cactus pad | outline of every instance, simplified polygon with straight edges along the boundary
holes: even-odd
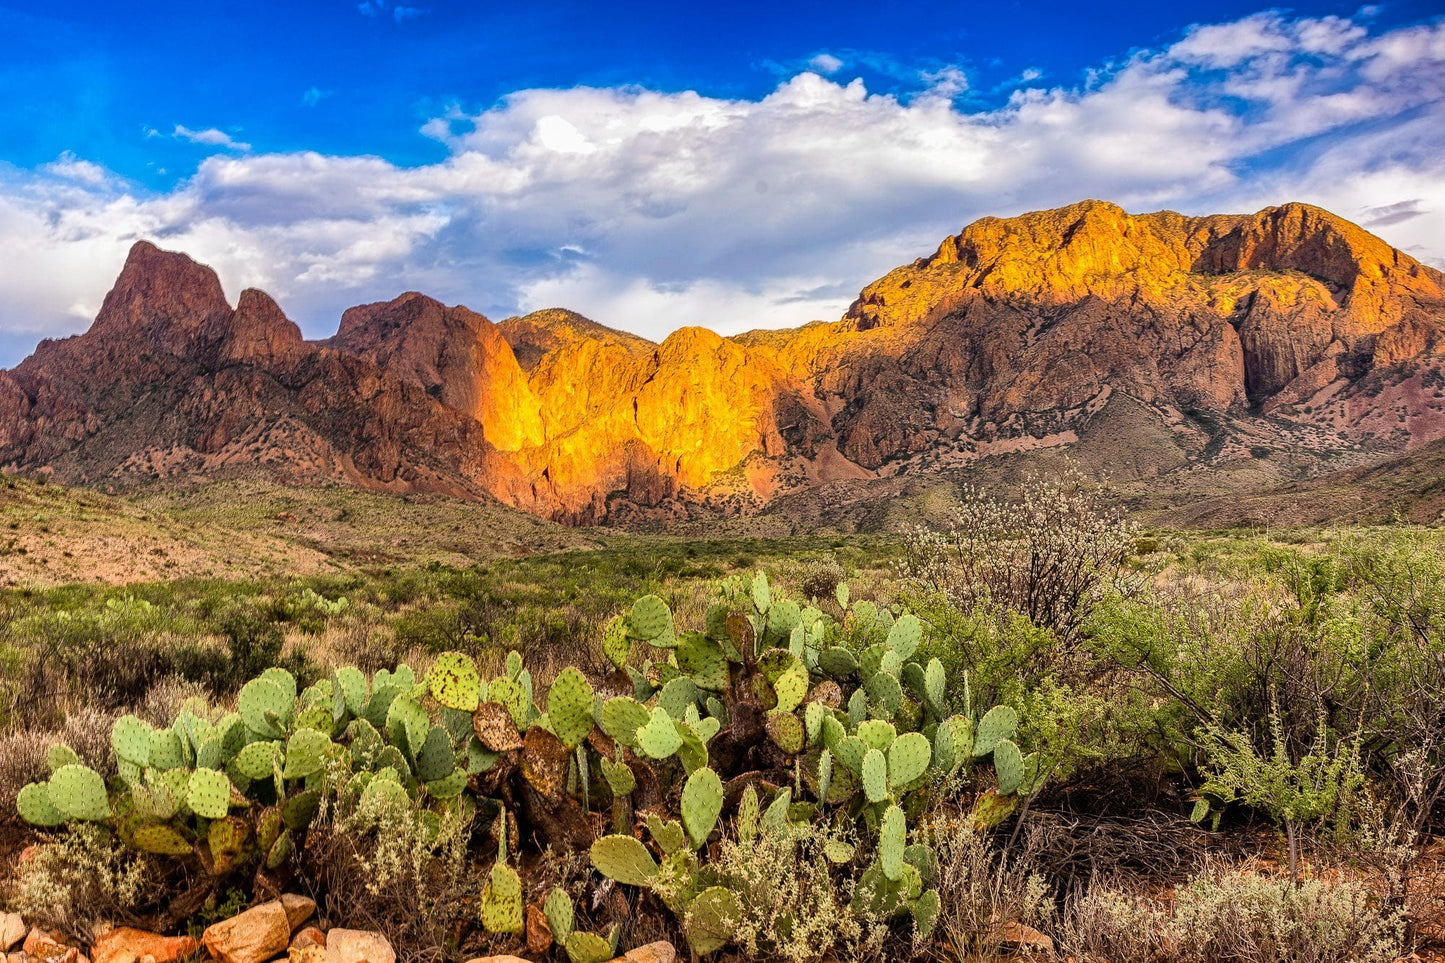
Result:
[[[294,697],[288,698],[285,692],[274,682],[264,677],[260,677],[247,683],[240,691],[237,705],[239,713],[249,729],[261,736],[278,737],[283,734],[283,722],[288,719],[294,702]]]
[[[699,633],[686,633],[679,642],[676,653],[679,668],[690,677],[699,688],[716,692],[725,689],[729,681],[727,657],[720,643]]]
[[[795,754],[804,750],[805,734],[802,722],[792,713],[780,710],[772,710],[765,716],[765,727],[770,739],[784,752]]]
[[[519,933],[523,931],[523,905],[521,880],[514,870],[500,862],[494,864],[481,898],[481,919],[484,927],[490,932],[498,934]]]
[[[925,671],[925,696],[934,712],[939,714],[943,711],[946,692],[946,673],[940,659],[934,658],[929,661]]]
[[[833,755],[825,749],[820,753],[817,775],[817,794],[820,802],[827,802],[832,781],[833,765]]]
[[[111,743],[117,757],[142,767],[149,765],[149,753],[152,728],[149,724],[132,715],[125,715],[116,720],[111,729]]]
[[[235,817],[228,817],[212,821],[207,831],[207,845],[211,856],[213,872],[217,875],[223,875],[233,869],[242,859],[246,853],[246,846],[249,835],[249,828],[245,820]]]
[[[907,840],[906,818],[899,806],[893,805],[888,807],[881,821],[878,852],[881,866],[886,877],[890,880],[897,881],[902,877],[905,865],[904,856]]]
[[[892,724],[881,720],[868,720],[858,725],[856,734],[872,749],[887,750],[896,737],[896,729]]]
[[[301,728],[296,730],[287,743],[283,771],[283,778],[288,780],[301,779],[311,776],[321,771],[325,763],[326,756],[334,744],[327,735],[313,728]]]
[[[293,841],[289,830],[283,830],[266,853],[265,866],[268,870],[277,870],[289,860],[293,851]]]
[[[629,766],[621,762],[614,762],[604,756],[599,761],[604,777],[608,784],[609,788],[614,796],[623,797],[630,795],[636,789],[636,778]]]
[[[428,794],[435,799],[445,800],[458,798],[468,785],[468,774],[464,768],[456,767],[451,773],[439,779],[427,781],[426,786]]]
[[[643,754],[655,759],[665,759],[674,754],[682,744],[682,737],[678,732],[672,718],[665,709],[659,706],[653,709],[648,722],[636,731],[637,747]]]
[[[361,808],[378,816],[394,816],[406,812],[410,807],[411,801],[404,788],[395,779],[383,779],[379,775],[368,782],[362,793],[359,804]]]
[[[940,911],[940,895],[936,889],[931,889],[922,893],[910,907],[919,939],[928,939],[932,932]]]
[[[811,745],[817,745],[822,735],[823,720],[829,716],[829,710],[820,702],[811,702],[806,705],[804,712],[804,722],[806,741]]]
[[[897,619],[888,632],[887,645],[903,660],[909,659],[916,651],[921,641],[922,627],[920,620],[913,614],[905,614]]]
[[[635,748],[637,744],[636,735],[638,729],[648,724],[651,712],[642,704],[633,698],[622,696],[607,700],[603,705],[601,713],[601,722],[604,732],[611,738],[624,745]]]
[[[771,605],[771,601],[769,584],[765,573],[759,569],[752,581],[751,586],[751,597],[757,612],[766,613]]]
[[[1002,795],[992,790],[988,790],[977,798],[973,807],[965,821],[965,826],[976,832],[985,832],[996,827],[1012,814],[1018,803],[1018,797]]]
[[[560,887],[554,887],[544,902],[542,908],[554,939],[564,945],[574,928],[574,908],[570,896]]]
[[[606,963],[614,958],[613,947],[609,941],[594,933],[582,931],[573,931],[564,939],[559,940],[572,963]]]
[[[489,701],[481,704],[473,715],[472,720],[473,731],[478,741],[488,750],[495,752],[504,752],[522,747],[523,741],[512,715],[506,707],[500,703]],[[489,691],[494,691],[498,686],[494,682]]]
[[[993,762],[998,781],[998,790],[1001,795],[1010,796],[1018,791],[1024,779],[1024,764],[1022,755],[1017,745],[1008,739],[1001,739],[995,747],[993,753]]]
[[[260,780],[272,775],[274,762],[278,759],[280,751],[279,744],[274,742],[256,742],[245,746],[237,755],[233,761],[236,770],[248,780]]]
[[[723,805],[723,786],[720,778],[714,770],[704,767],[693,772],[686,781],[681,796],[681,820],[696,849],[702,847],[714,829]]]
[[[81,760],[77,753],[67,745],[57,743],[49,747],[46,754],[46,761],[47,769],[52,773],[65,766],[81,764]]]
[[[413,757],[420,751],[430,730],[430,720],[425,710],[417,699],[407,692],[395,698],[389,706],[386,723],[386,732],[391,743],[401,748]]]
[[[883,752],[877,749],[869,749],[864,757],[861,769],[862,781],[866,799],[871,803],[883,802],[888,797],[887,760]]]
[[[504,705],[511,717],[515,728],[519,731],[524,730],[530,721],[531,707],[526,685],[509,677],[503,677],[493,681],[488,687],[487,696],[490,701]]]
[[[620,835],[602,836],[591,845],[590,852],[593,865],[603,876],[628,885],[647,886],[658,876],[659,866],[642,842],[630,836]]]
[[[897,713],[903,700],[902,688],[898,679],[891,673],[880,669],[868,679],[865,689],[870,700],[884,709],[890,718]]]
[[[680,720],[685,718],[688,707],[695,709],[699,692],[698,688],[691,678],[679,675],[666,683],[659,692],[657,704],[665,709],[672,718]]]
[[[173,729],[162,729],[151,732],[149,753],[149,767],[162,770],[181,768],[187,766],[181,738]]]
[[[690,949],[698,956],[718,951],[732,940],[743,913],[736,897],[730,890],[720,886],[713,886],[700,892],[688,906],[684,919],[684,930]]]
[[[472,659],[462,653],[450,651],[441,654],[433,664],[427,675],[428,691],[439,704],[448,708],[471,713],[480,703],[483,693],[483,684]]]
[[[187,783],[186,794],[186,803],[195,814],[204,818],[215,820],[222,819],[228,814],[231,795],[231,783],[224,773],[212,769],[204,768],[192,772]]]
[[[456,758],[451,739],[446,729],[441,726],[432,726],[428,733],[416,758],[416,775],[420,780],[428,782],[446,777],[456,765]]]
[[[858,668],[858,663],[852,652],[842,647],[831,647],[823,650],[819,657],[818,664],[820,669],[826,674],[835,678],[844,678],[853,674]]]
[[[281,806],[281,812],[284,823],[290,830],[299,831],[309,825],[318,813],[321,800],[319,791],[314,789],[302,792],[286,799]]]
[[[1000,705],[991,709],[979,722],[973,744],[973,756],[982,757],[991,753],[1001,740],[1011,738],[1016,730],[1017,724],[1017,715],[1014,709],[1008,706]]]
[[[594,702],[592,686],[578,669],[569,667],[557,676],[548,693],[548,715],[552,729],[569,750],[575,748],[590,734],[594,726],[593,709]]]
[[[862,773],[864,759],[871,747],[858,736],[844,736],[831,750],[836,759],[849,769],[856,773]]]
[[[664,820],[654,813],[648,813],[647,826],[654,839],[662,849],[664,853],[669,855],[683,851],[687,847],[688,839],[686,832],[680,822],[676,820]]]
[[[129,844],[134,848],[143,852],[174,857],[185,856],[191,854],[192,848],[189,842],[172,826],[162,824],[140,826],[132,831],[129,836]]]
[[[567,746],[553,733],[539,726],[533,726],[527,730],[520,760],[523,777],[544,798],[555,799],[566,791],[571,753]]]
[[[777,698],[777,710],[791,713],[800,705],[808,692],[809,682],[806,670],[799,668],[788,670],[780,675],[774,685]]]
[[[897,737],[888,748],[888,777],[890,785],[895,789],[901,789],[910,785],[927,771],[932,756],[930,743],[926,736],[916,732],[910,732]]]
[[[66,821],[66,814],[57,808],[51,801],[46,783],[32,783],[23,787],[15,799],[18,813],[26,822],[36,826],[50,827],[59,825]]]
[[[364,674],[357,668],[350,666],[337,668],[333,676],[333,687],[342,694],[347,711],[356,717],[361,714],[367,702],[369,686]]]
[[[659,647],[670,648],[675,644],[673,618],[671,611],[663,600],[655,595],[647,595],[635,601],[627,617],[629,633],[632,637]]]
[[[604,655],[616,668],[621,669],[626,665],[630,651],[631,641],[628,635],[629,623],[625,617],[617,616],[609,621],[604,631],[601,646]]]
[[[111,815],[104,779],[96,771],[81,765],[69,765],[61,768],[52,775],[47,790],[50,801],[54,807],[70,818],[91,821],[104,820]]]

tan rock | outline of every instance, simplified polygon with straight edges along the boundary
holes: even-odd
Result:
[[[0,914],[0,953],[6,953],[19,944],[25,939],[28,931],[23,919],[19,914],[15,913]]]
[[[147,931],[126,927],[120,927],[111,930],[96,940],[92,947],[91,956],[93,963],[167,963],[195,954],[198,947],[197,941],[189,936],[165,937]]]
[[[33,959],[47,961],[60,961],[74,949],[67,946],[59,935],[34,926],[27,935],[22,946],[22,951]]]
[[[288,963],[325,963],[327,950],[324,946],[312,944],[304,947],[293,947],[288,950],[287,959]]]
[[[324,948],[326,944],[326,934],[316,926],[309,926],[301,929],[294,934],[290,944],[290,949],[301,949],[311,946],[318,946]]]
[[[314,914],[316,907],[316,902],[308,897],[296,894],[283,894],[280,898],[280,903],[285,910],[292,932]]]
[[[379,933],[368,931],[340,929],[331,929],[327,934],[325,963],[395,963],[395,953],[386,938]]]
[[[554,941],[554,936],[544,912],[541,908],[535,905],[528,905],[526,909],[525,929],[526,945],[528,950],[536,956],[540,956],[546,953],[551,947]]]
[[[1033,928],[1015,921],[1009,921],[997,930],[994,935],[994,942],[1000,947],[1016,950],[1029,950],[1053,953],[1055,948],[1052,939],[1045,934]]]
[[[477,958],[466,961],[466,963],[531,963],[531,961],[518,957],[506,954]]]
[[[285,954],[289,944],[292,928],[288,914],[280,900],[261,904],[234,917],[214,924],[204,932],[202,942],[213,958],[226,963],[264,963]]]
[[[622,958],[630,963],[673,963],[677,955],[674,946],[666,941],[658,941],[628,951]]]

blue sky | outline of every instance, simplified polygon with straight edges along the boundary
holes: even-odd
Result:
[[[515,4],[379,0],[289,3],[0,3],[0,259],[0,363],[15,363],[39,337],[83,331],[135,237],[150,237],[216,265],[231,297],[252,284],[269,289],[312,337],[330,334],[343,307],[416,288],[497,316],[559,303],[656,338],[685,323],[729,331],[835,317],[867,280],[930,249],[970,219],[1102,196],[1134,209],[1248,210],[1294,198],[1325,204],[1438,266],[1445,255],[1445,36],[1438,4],[1318,4],[1276,10],[1249,3],[1084,5],[1073,3]]]

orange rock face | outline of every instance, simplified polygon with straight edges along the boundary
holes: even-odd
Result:
[[[309,343],[266,294],[246,290],[232,310],[213,272],[187,258],[138,243],[90,331],[76,338],[46,343],[12,372],[0,372],[0,464],[23,470],[48,465],[60,481],[122,483],[169,475],[258,469],[290,482],[338,481],[391,491],[433,490],[500,501],[559,520],[583,523],[682,513],[755,511],[779,495],[835,482],[960,467],[981,456],[1114,436],[1120,446],[1164,445],[1168,457],[1137,459],[1140,471],[1214,458],[1262,441],[1305,452],[1352,444],[1389,452],[1445,435],[1440,349],[1445,322],[1445,277],[1354,225],[1314,207],[1292,204],[1247,215],[1128,214],[1112,204],[1090,201],[1051,211],[976,221],[923,257],[867,286],[840,322],[728,337],[684,327],[658,345],[558,309],[500,322],[414,293],[347,311],[334,338]]]

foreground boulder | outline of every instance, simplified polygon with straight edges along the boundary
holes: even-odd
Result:
[[[395,963],[395,952],[385,937],[378,933],[367,931],[339,929],[330,929],[326,936],[325,963]]]
[[[21,916],[15,913],[0,914],[0,953],[6,953],[22,942],[27,934],[28,930]]]
[[[204,932],[202,942],[212,957],[225,963],[264,963],[287,953],[293,929],[303,923],[315,912],[315,902],[307,898],[288,894],[279,899],[256,906],[230,919],[214,924]]]
[[[169,963],[193,955],[199,946],[196,940],[188,936],[166,937],[142,930],[126,927],[119,927],[109,931],[96,940],[92,947],[91,956],[92,963]]]

